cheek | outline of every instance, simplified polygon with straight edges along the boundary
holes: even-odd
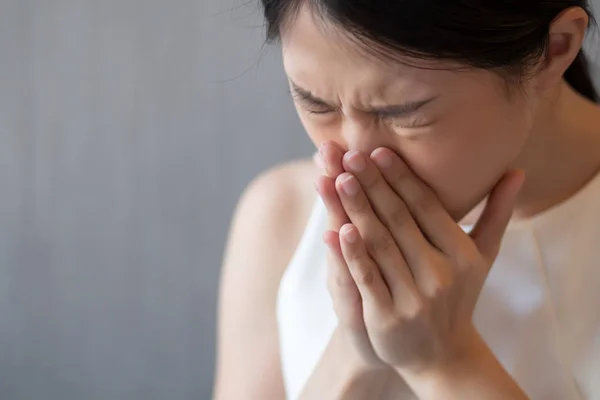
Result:
[[[496,107],[478,112],[468,112],[456,113],[452,118],[448,118],[431,136],[424,140],[411,142],[402,147],[402,156],[419,176],[432,187],[446,207],[456,219],[460,218],[480,202],[521,151],[530,128],[529,118],[526,114],[507,107]]]

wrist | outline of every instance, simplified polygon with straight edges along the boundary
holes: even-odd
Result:
[[[368,362],[362,358],[346,332],[337,329],[331,338],[327,347],[303,391],[300,399],[327,399],[334,398],[344,400],[355,400],[369,398],[378,398],[393,371],[388,367],[386,371]]]
[[[481,362],[483,358],[495,357],[486,343],[477,330],[473,326],[463,332],[460,336],[461,340],[455,344],[452,350],[446,352],[446,356],[432,363],[423,365],[418,368],[408,369],[403,372],[415,375],[436,375],[443,374],[447,371],[451,371],[459,367],[475,365]]]
[[[421,366],[417,368],[395,368],[393,369],[407,381],[431,382],[431,383],[444,381],[461,372],[478,368],[482,363],[485,356],[480,346],[473,346],[471,347],[453,355],[453,356],[435,363]]]
[[[424,376],[442,375],[447,371],[451,371],[461,366],[466,366],[476,364],[486,355],[494,357],[486,343],[474,327],[471,327],[464,330],[462,334],[456,336],[461,339],[456,341],[452,347],[441,352],[444,355],[428,362],[424,362],[416,365],[399,367],[395,365],[394,370],[401,375]]]
[[[394,368],[397,372],[420,399],[438,399],[442,397],[446,399],[510,399],[514,400],[528,398],[518,385],[500,363],[482,338],[478,334],[470,339],[470,345],[464,347],[452,357],[440,362],[417,369],[404,369]]]
[[[368,375],[391,371],[391,367],[379,360],[365,355],[366,352],[359,348],[360,344],[356,343],[352,336],[346,332],[340,329],[336,329],[331,340],[336,352],[339,355],[340,365],[353,375]]]

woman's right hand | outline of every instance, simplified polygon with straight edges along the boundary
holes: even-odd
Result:
[[[323,171],[324,175],[320,176],[315,183],[316,188],[328,210],[328,229],[322,237],[330,250],[327,255],[328,275],[327,285],[333,302],[334,309],[338,318],[338,328],[341,340],[348,341],[348,352],[353,352],[362,367],[369,369],[388,369],[389,367],[376,356],[368,336],[363,317],[361,295],[350,273],[342,254],[339,238],[339,231],[343,225],[350,222],[346,213],[336,192],[335,183],[336,178],[345,171],[342,165],[344,150],[334,142],[324,142],[315,156],[315,162]]]

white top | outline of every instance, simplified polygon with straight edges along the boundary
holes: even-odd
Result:
[[[474,316],[475,325],[502,364],[532,399],[557,400],[573,399],[600,400],[600,174],[573,197],[557,206],[530,219],[509,224],[501,249],[480,296]],[[297,398],[324,350],[337,324],[337,320],[326,285],[326,246],[320,237],[326,228],[327,211],[319,198],[315,204],[301,241],[282,279],[279,290],[277,314],[283,375],[288,399]]]

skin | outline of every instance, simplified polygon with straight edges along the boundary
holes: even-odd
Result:
[[[295,103],[305,129],[322,154],[317,159],[324,169],[315,186],[329,209],[329,230],[323,238],[328,245],[329,287],[340,323],[302,394],[303,399],[424,398],[526,398],[470,323],[471,311],[512,210],[514,219],[535,215],[570,197],[590,180],[600,168],[600,109],[574,93],[561,78],[580,48],[587,21],[584,11],[575,8],[562,14],[551,26],[549,55],[543,68],[527,79],[521,90],[508,97],[502,78],[489,71],[450,71],[451,63],[435,62],[436,70],[415,67],[433,65],[412,59],[407,65],[370,56],[336,28],[315,21],[307,10],[303,10],[282,37],[285,70],[290,81],[324,100],[325,105],[310,104],[295,95]],[[315,171],[307,164],[277,168],[253,182],[240,202],[227,249],[221,290],[216,399],[284,398],[274,313],[278,283],[301,234],[313,198],[303,188],[314,179]],[[436,98],[409,116],[384,118],[370,109]],[[387,171],[376,163],[377,155],[387,151],[395,157],[397,167]],[[450,227],[452,220],[481,225],[470,237]],[[355,178],[360,188],[357,197],[346,196],[343,183]],[[403,170],[406,178],[401,185],[385,177]],[[424,258],[412,253],[406,243],[420,243]],[[358,172],[351,164],[358,156],[369,166]],[[480,202],[493,191],[486,212]],[[425,342],[415,346],[411,339],[423,337]],[[357,235],[353,243],[344,239],[353,232]],[[515,198],[525,172],[526,180]]]
[[[330,229],[323,238],[329,247],[329,286],[340,321],[339,329],[346,332],[368,370],[390,367],[402,378],[419,398],[458,398],[527,398],[496,359],[472,325],[472,315],[479,292],[499,249],[501,238],[512,215],[524,174],[505,174],[517,166],[535,173],[530,166],[544,161],[552,142],[572,143],[569,130],[561,131],[546,124],[562,121],[551,116],[565,103],[578,103],[559,78],[579,49],[587,20],[581,9],[566,11],[553,28],[547,68],[528,80],[521,95],[502,93],[500,77],[488,71],[455,72],[450,64],[425,65],[421,68],[398,63],[386,66],[366,56],[334,28],[322,26],[306,9],[283,39],[284,62],[301,120],[314,143],[322,143],[318,160],[330,178],[317,181],[317,189],[329,209]],[[455,223],[487,196],[488,201],[469,239]],[[542,186],[532,181],[517,205],[517,214],[535,213]],[[416,110],[391,117],[379,109],[405,103],[422,104]],[[316,378],[308,383],[303,398],[314,398],[325,386]],[[380,389],[382,383],[362,377],[362,386]],[[568,188],[555,187],[553,195],[558,196]],[[360,374],[347,377],[347,381],[361,381]],[[456,371],[469,371],[457,377]]]
[[[528,178],[516,208],[516,215],[523,217],[532,215],[568,197],[589,179],[598,166],[598,158],[589,147],[599,143],[597,128],[599,119],[597,106],[576,95],[562,80],[562,75],[577,53],[585,30],[587,17],[583,10],[573,9],[553,25],[556,32],[552,40],[552,63],[525,82],[521,89],[508,96],[505,89],[503,78],[489,71],[475,70],[460,72],[448,70],[457,66],[449,62],[426,62],[419,60],[406,60],[409,65],[379,59],[367,54],[339,30],[315,19],[308,10],[303,10],[282,38],[284,67],[290,81],[326,101],[328,106],[312,105],[302,100],[302,96],[294,96],[300,119],[312,141],[319,147],[323,142],[334,141],[343,150],[357,150],[368,154],[378,147],[387,147],[398,153],[418,176],[431,187],[450,214],[458,221],[478,205],[505,172],[512,169],[523,169]],[[422,101],[437,98],[410,116],[385,118],[365,110],[380,106]],[[561,177],[569,177],[569,183],[557,182]],[[556,182],[548,182],[548,177],[557,177]]]
[[[386,391],[375,371],[390,376],[389,367],[393,368],[392,378],[402,378],[419,398],[457,398],[519,399],[527,397],[497,361],[472,324],[472,315],[479,292],[496,256],[505,227],[510,219],[517,193],[523,182],[523,173],[509,173],[495,188],[477,225],[469,237],[462,231],[443,207],[432,191],[389,149],[379,148],[372,153],[370,159],[357,152],[346,152],[341,166],[346,170],[335,179],[335,193],[327,190],[330,178],[319,179],[317,186],[331,214],[341,220],[346,217],[351,221],[337,231],[328,231],[324,237],[333,257],[329,262],[329,287],[340,323],[338,329],[349,338],[350,346],[355,348],[362,363],[356,364],[355,375],[345,376],[355,392]],[[317,377],[307,384],[303,398],[317,398],[326,386]],[[329,396],[338,398],[340,390]]]

